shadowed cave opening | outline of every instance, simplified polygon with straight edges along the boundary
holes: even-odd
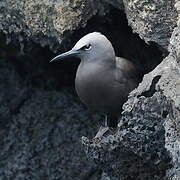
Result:
[[[103,17],[96,15],[91,18],[87,23],[86,27],[77,30],[72,33],[66,32],[67,39],[62,42],[62,46],[59,47],[59,51],[56,55],[50,51],[48,47],[40,47],[39,45],[29,42],[25,46],[24,51],[22,54],[15,45],[11,44],[0,49],[2,55],[5,51],[5,57],[11,61],[14,65],[18,73],[24,82],[26,82],[27,86],[36,87],[45,89],[50,90],[54,89],[59,91],[63,88],[69,88],[71,92],[75,95],[74,85],[74,81],[77,68],[80,62],[80,59],[69,59],[56,63],[49,64],[49,60],[59,54],[73,47],[74,45],[81,37],[90,32],[97,31],[103,33],[111,42],[115,50],[117,56],[124,57],[134,62],[139,69],[141,75],[149,72],[155,68],[159,64],[163,58],[163,54],[155,44],[151,43],[148,45],[137,35],[139,34],[134,34],[128,24],[125,14],[121,11],[116,9],[112,9],[107,15]]]

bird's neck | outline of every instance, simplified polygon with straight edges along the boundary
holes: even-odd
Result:
[[[102,54],[104,54],[104,56],[100,58],[97,59],[100,59],[96,61],[99,63],[104,64],[106,65],[106,64],[110,67],[115,67],[116,65],[116,58],[114,50],[112,46],[112,44],[109,48],[109,51],[106,51]]]
[[[115,69],[116,67],[116,62],[115,60],[111,58],[112,59],[103,59],[103,61],[98,60],[90,61],[81,61],[80,65],[79,66],[79,70],[87,73],[87,71],[90,72],[94,73],[97,72],[102,72]]]
[[[115,53],[113,52],[111,53],[106,53],[105,56],[99,56],[93,57],[93,55],[91,60],[91,57],[86,58],[86,57],[83,59],[81,59],[81,64],[82,66],[86,66],[90,65],[88,66],[94,65],[98,67],[101,66],[101,67],[110,68],[116,67],[116,60]]]
[[[104,57],[102,61],[100,60],[95,62],[99,64],[100,64],[100,66],[107,68],[111,68],[111,69],[116,67],[116,57],[114,56],[106,56],[107,57]]]

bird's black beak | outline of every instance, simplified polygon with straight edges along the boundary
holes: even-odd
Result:
[[[72,57],[76,57],[78,53],[78,51],[73,49],[69,50],[71,51],[66,52],[55,57],[51,60],[49,61],[52,62],[65,59]]]

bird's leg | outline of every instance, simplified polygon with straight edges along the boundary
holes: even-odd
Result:
[[[95,137],[96,138],[97,138],[101,137],[107,133],[109,129],[108,124],[108,117],[109,116],[105,115],[105,121],[103,126],[101,126],[98,132]]]
[[[105,118],[105,125],[104,123],[105,127],[108,127],[108,117],[106,113]]]

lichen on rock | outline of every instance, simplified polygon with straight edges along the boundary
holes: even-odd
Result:
[[[174,6],[175,2],[175,0],[166,1],[162,0],[157,2],[153,1],[135,0],[122,0],[124,1],[125,9],[128,21],[130,26],[133,28],[134,32],[138,33],[140,37],[146,41],[147,42],[155,42],[165,49],[167,49],[171,35],[172,32],[175,26],[176,26],[177,14],[176,10]]]

